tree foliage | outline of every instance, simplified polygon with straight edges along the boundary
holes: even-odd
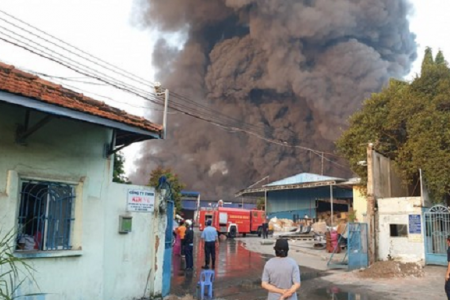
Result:
[[[259,210],[265,210],[265,198],[261,197],[259,199],[258,197],[256,204],[256,208]]]
[[[172,196],[177,212],[181,212],[181,191],[185,188],[185,184],[181,182],[177,174],[173,173],[170,168],[164,168],[160,166],[152,171],[150,175],[150,179],[149,180],[148,185],[154,187],[158,187],[160,176],[165,176],[171,187]]]
[[[396,168],[406,183],[414,183],[418,176],[418,170],[422,168],[426,186],[431,195],[434,202],[440,202],[449,198],[450,188],[450,71],[441,51],[433,60],[432,51],[428,47],[423,60],[421,74],[410,83],[391,80],[388,86],[379,93],[373,95],[364,102],[362,109],[350,117],[350,125],[337,142],[338,151],[348,159],[353,171],[359,175],[365,181],[367,177],[367,167],[357,165],[358,161],[366,160],[366,147],[369,142],[373,143],[376,150],[393,160]]]
[[[131,183],[125,175],[124,165],[125,161],[124,155],[122,153],[118,152],[114,155],[113,180],[113,182],[131,184]]]
[[[439,51],[436,56],[435,63],[440,65],[442,64],[446,64],[446,62],[443,54],[442,51]]]

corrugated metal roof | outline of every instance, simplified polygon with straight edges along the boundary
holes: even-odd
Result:
[[[339,185],[360,185],[361,183],[361,178],[357,177],[353,177],[355,178],[351,178],[344,182],[339,183]]]
[[[200,194],[200,192],[194,191],[182,190],[181,192],[181,196],[184,197],[198,197]]]
[[[301,173],[296,175],[279,180],[268,184],[263,186],[280,186],[285,185],[300,184],[317,182],[328,181],[345,181],[345,179],[334,177],[325,176],[316,174],[308,173]]]

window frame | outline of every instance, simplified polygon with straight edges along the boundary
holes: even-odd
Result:
[[[389,237],[392,238],[407,238],[408,236],[408,224],[398,223],[390,223],[389,226]],[[398,227],[401,226],[403,227],[402,230],[404,229],[404,233],[406,234],[399,235],[400,231],[401,232]],[[393,231],[393,226],[395,226],[397,235],[392,235]]]
[[[78,256],[82,254],[81,247],[77,242],[74,246],[74,235],[77,225],[77,211],[80,200],[81,182],[70,182],[62,180],[56,180],[52,179],[23,177],[20,176],[18,181],[17,192],[17,212],[15,222],[17,229],[15,250],[14,255],[18,257],[30,258],[39,257],[50,257],[73,256]],[[23,250],[19,249],[18,241],[21,234],[23,234],[21,227],[24,224],[20,222],[25,216],[21,210],[24,199],[24,190],[27,184],[38,185],[46,185],[47,191],[45,191],[45,204],[46,210],[44,218],[46,221],[42,236],[41,246],[37,249],[29,250]],[[69,194],[71,207],[69,208],[70,212],[69,218],[63,218],[68,215],[60,214],[57,223],[57,228],[53,227],[53,233],[61,228],[60,225],[61,220],[68,222],[67,237],[66,246],[64,240],[52,248],[46,245],[47,236],[49,233],[48,221],[51,196],[48,192],[48,188],[52,185],[71,188]],[[32,214],[36,214],[35,210]],[[44,190],[42,187],[40,191]]]

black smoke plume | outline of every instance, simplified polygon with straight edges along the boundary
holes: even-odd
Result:
[[[333,143],[345,126],[347,118],[360,107],[362,101],[372,93],[380,90],[390,77],[400,78],[409,73],[411,64],[416,58],[415,36],[409,30],[408,16],[411,6],[404,0],[139,0],[137,12],[143,25],[159,29],[162,37],[157,43],[153,56],[154,63],[159,72],[157,78],[169,89],[192,99],[201,100],[204,105],[246,123],[254,124],[259,127],[245,127],[271,138],[297,145],[333,152]],[[338,176],[347,175],[345,170],[325,159],[323,166],[321,157],[304,150],[276,145],[244,133],[233,133],[208,123],[179,114],[169,115],[168,140],[149,142],[137,161],[138,171],[130,177],[136,182],[145,183],[152,169],[159,165],[173,168],[190,189],[199,191],[208,199],[230,198],[235,192],[268,175],[274,180],[302,172],[312,172]],[[185,41],[182,47],[172,47],[177,38]]]

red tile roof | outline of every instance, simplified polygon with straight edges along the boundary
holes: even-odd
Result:
[[[0,90],[32,98],[40,101],[78,111],[97,116],[129,125],[155,133],[160,134],[162,130],[162,126],[153,123],[143,118],[129,114],[122,110],[107,105],[103,102],[96,100],[73,91],[29,73],[17,69],[13,66],[5,64],[0,62]]]

